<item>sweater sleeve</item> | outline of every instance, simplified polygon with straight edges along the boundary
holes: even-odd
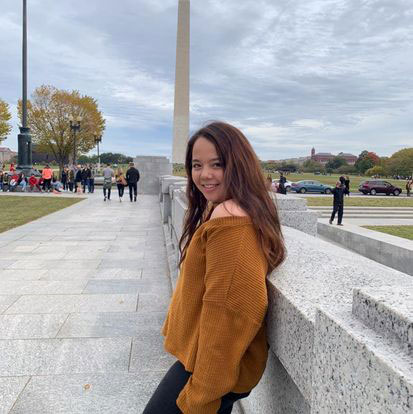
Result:
[[[220,229],[215,229],[208,234],[206,253],[205,293],[203,298],[197,354],[194,371],[177,399],[177,404],[184,414],[216,414],[220,406],[222,397],[232,391],[238,380],[241,359],[260,329],[267,309],[264,265],[261,260],[257,260],[257,247],[255,237],[248,237],[245,227],[229,228],[224,226]],[[234,289],[234,285],[239,287],[241,282],[243,290],[240,294],[239,288]]]

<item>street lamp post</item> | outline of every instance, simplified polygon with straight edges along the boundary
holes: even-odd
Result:
[[[97,146],[98,163],[98,168],[100,171],[100,160],[99,147],[99,143],[101,143],[102,139],[102,135],[98,135],[96,132],[94,135],[95,142]]]
[[[17,169],[24,170],[28,175],[32,169],[32,144],[30,132],[27,123],[27,0],[23,0],[23,30],[22,53],[22,125],[20,128],[20,134],[18,134],[18,162]]]
[[[74,116],[70,116],[69,118],[70,128],[72,132],[73,136],[73,144],[74,142],[73,149],[73,165],[77,165],[77,160],[76,135],[80,130],[80,124],[82,120],[82,116],[78,116],[75,121]]]

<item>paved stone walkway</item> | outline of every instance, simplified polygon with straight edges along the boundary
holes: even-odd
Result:
[[[173,363],[174,359],[164,353],[160,331],[171,293],[164,239],[157,196],[140,196],[137,203],[130,203],[126,193],[122,204],[115,195],[112,201],[104,203],[100,190],[85,201],[0,235],[0,413],[27,414],[66,413],[141,413],[146,402],[167,368]]]

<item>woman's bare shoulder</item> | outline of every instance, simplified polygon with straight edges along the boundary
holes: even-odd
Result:
[[[227,200],[223,202],[216,206],[211,216],[211,219],[215,218],[226,217],[231,217],[235,216],[244,217],[248,217],[248,213],[243,209],[235,202],[232,200]]]

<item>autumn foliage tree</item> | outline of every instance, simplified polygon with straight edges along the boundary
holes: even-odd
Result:
[[[11,131],[12,128],[9,122],[11,118],[11,114],[9,110],[9,105],[4,101],[0,99],[0,143],[4,140]]]
[[[74,137],[70,128],[69,117],[77,118],[81,115],[82,119],[80,131],[76,134],[76,150],[78,154],[89,152],[95,145],[94,134],[102,135],[105,128],[105,121],[98,107],[97,101],[89,96],[81,95],[79,91],[72,91],[60,90],[52,86],[44,85],[35,89],[32,95],[32,99],[28,101],[28,123],[33,141],[38,150],[53,154],[61,169],[66,161],[73,156],[74,144]],[[22,119],[22,107],[20,100],[18,110],[20,119]]]

